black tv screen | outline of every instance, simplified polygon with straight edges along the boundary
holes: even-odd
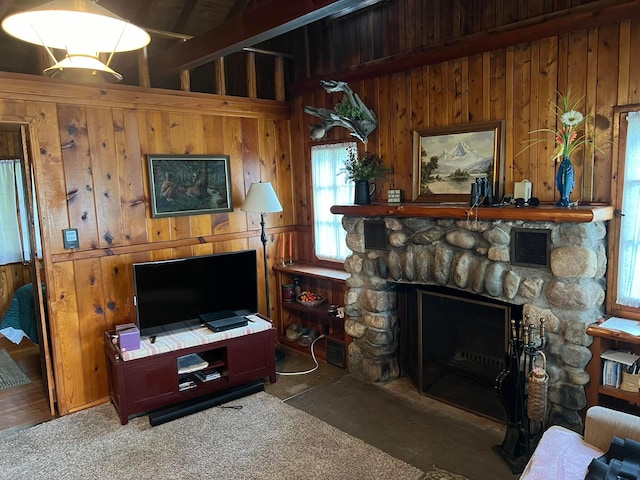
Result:
[[[199,314],[228,311],[256,314],[258,301],[257,263],[255,250],[249,250],[172,260],[140,263],[133,264],[134,286],[134,301],[137,317],[137,323],[141,336],[147,337],[185,328],[192,328],[200,325]]]

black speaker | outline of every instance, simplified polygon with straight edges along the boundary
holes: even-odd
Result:
[[[386,227],[384,221],[380,220],[364,220],[364,240],[365,248],[367,249],[388,250],[386,231]]]
[[[327,362],[332,365],[344,368],[346,368],[344,343],[340,341],[327,337],[326,340]]]
[[[206,409],[212,407],[264,390],[264,385],[262,381],[258,381],[231,388],[227,390],[180,403],[170,407],[161,410],[157,410],[149,414],[149,422],[151,426],[156,426]]]

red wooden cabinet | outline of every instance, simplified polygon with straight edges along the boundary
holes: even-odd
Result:
[[[268,330],[212,343],[126,361],[121,360],[119,349],[111,340],[112,332],[104,332],[104,346],[107,362],[110,396],[113,404],[119,413],[122,425],[126,424],[130,416],[165,407],[181,402],[241,385],[268,377],[273,384],[276,380],[275,367],[275,329]],[[192,377],[195,383],[193,388],[180,390],[178,367],[178,358],[195,352],[210,362],[208,369],[215,368],[222,374],[219,378],[203,382]]]

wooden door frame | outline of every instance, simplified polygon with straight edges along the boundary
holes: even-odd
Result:
[[[26,197],[30,222],[30,246],[32,257],[36,256],[36,261],[31,260],[32,268],[32,282],[37,286],[33,290],[38,306],[36,311],[41,363],[43,371],[43,380],[46,387],[51,416],[57,416],[56,407],[55,384],[49,334],[46,318],[46,312],[47,306],[43,297],[41,285],[43,280],[40,263],[37,259],[37,252],[35,230],[33,219],[33,203],[34,193],[37,201],[37,187],[33,193],[32,184],[32,152],[38,152],[38,145],[34,118],[29,116],[5,115],[0,113],[0,123],[17,125],[20,129],[21,153],[21,160],[24,174]],[[43,265],[45,257],[43,245]],[[41,238],[45,237],[41,233]],[[46,268],[44,274],[46,278]],[[45,286],[47,282],[45,277]]]

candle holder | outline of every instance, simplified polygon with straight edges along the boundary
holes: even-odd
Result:
[[[288,263],[289,265],[293,265],[294,263],[294,259],[292,255],[289,257],[289,261]]]
[[[288,265],[287,260],[285,257],[280,257],[280,263],[282,267],[286,267]]]

